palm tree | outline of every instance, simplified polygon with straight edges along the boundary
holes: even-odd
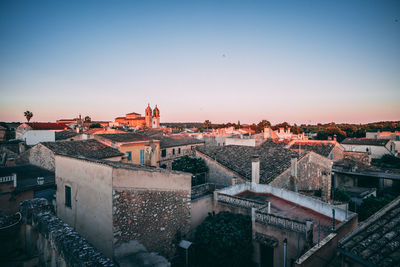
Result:
[[[208,131],[208,129],[211,125],[211,122],[209,120],[205,120],[204,125],[204,126]]]
[[[33,117],[33,113],[29,111],[25,111],[24,114],[24,115],[26,118],[28,122],[29,122],[32,117]]]

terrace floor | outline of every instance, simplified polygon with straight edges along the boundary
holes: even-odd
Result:
[[[247,199],[252,200],[259,202],[271,202],[271,214],[299,221],[304,222],[308,219],[312,220],[314,224],[313,229],[313,242],[316,243],[318,242],[318,222],[320,222],[320,240],[321,240],[330,234],[332,226],[332,219],[329,217],[312,210],[304,207],[292,202],[290,202],[272,195],[264,193],[256,193],[249,191],[245,191],[235,196]],[[341,222],[335,219],[335,224],[336,226]]]

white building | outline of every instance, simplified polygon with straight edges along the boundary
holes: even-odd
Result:
[[[385,139],[358,138],[346,138],[341,144],[345,149],[345,151],[356,152],[368,152],[372,158],[378,159],[385,155],[395,155],[399,152],[396,153],[395,143],[391,140]]]

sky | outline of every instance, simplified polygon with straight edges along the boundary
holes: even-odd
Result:
[[[153,109],[156,103],[160,110],[161,122],[201,122],[207,119],[214,123],[232,122],[251,123],[266,119],[274,123],[286,121],[290,123],[344,122],[359,123],[400,119],[400,1],[339,1],[310,0],[296,1],[126,1],[112,0],[81,1],[1,0],[0,5],[0,121],[24,121],[23,111],[30,110],[34,115],[31,121],[51,121],[88,115],[94,120],[111,120],[130,112],[143,113],[149,102]]]

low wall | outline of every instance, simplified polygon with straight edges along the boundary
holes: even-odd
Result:
[[[69,226],[56,216],[54,214],[50,206],[45,199],[35,199],[22,202],[20,206],[20,210],[22,215],[22,221],[25,226],[25,236],[27,245],[36,245],[36,247],[29,250],[37,250],[39,258],[39,266],[116,266],[113,262],[102,254]]]
[[[212,194],[208,194],[201,197],[195,198],[197,199],[192,199],[191,204],[191,223],[190,228],[191,232],[195,230],[204,220],[207,216],[207,215],[213,211],[214,204],[213,201],[213,196]]]
[[[331,218],[332,216],[332,209],[336,210],[335,211],[335,219],[340,221],[344,221],[350,216],[354,213],[333,206],[329,204],[313,198],[291,191],[279,188],[264,184],[251,184],[251,191],[257,193],[268,193],[280,198],[284,199],[315,211]]]
[[[358,218],[357,214],[353,214],[348,220],[344,222],[339,224],[334,232],[330,234],[322,240],[319,245],[317,244],[309,250],[304,254],[296,261],[294,266],[299,267],[303,267],[326,266],[330,262],[335,254],[336,248],[338,247],[338,243],[346,234],[350,232],[357,227],[358,222]]]

